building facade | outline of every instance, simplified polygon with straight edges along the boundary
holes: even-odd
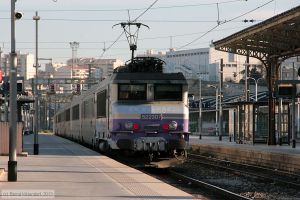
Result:
[[[205,81],[219,81],[220,73],[219,66],[220,68],[220,60],[223,59],[223,81],[238,82],[245,77],[245,72],[244,74],[246,58],[247,57],[243,56],[215,50],[213,46],[212,46],[208,48],[201,48],[188,50],[184,50],[176,51],[175,49],[171,49],[165,53],[160,53],[156,54],[152,51],[148,51],[144,54],[140,54],[137,56],[148,56],[157,57],[165,61],[166,64],[164,68],[164,72],[171,73],[182,72],[187,79],[198,79],[200,78]],[[260,72],[262,68],[262,63],[258,60],[254,58],[249,58],[249,69],[254,68],[258,68]]]
[[[33,54],[28,54],[30,53],[24,54],[23,54],[19,51],[15,52],[17,53],[17,76],[22,77],[24,77],[25,80],[28,80],[35,77],[35,70],[34,63],[35,59]],[[10,68],[10,55],[8,54],[4,54],[1,60],[1,65],[3,73],[3,75],[8,76],[9,76]]]
[[[104,59],[86,58],[79,58],[77,61],[77,65],[82,67],[89,68],[87,69],[91,68],[91,77],[95,78],[99,78],[102,80],[112,75],[114,69],[124,64],[123,61],[122,61],[118,59]],[[71,59],[67,61],[67,65],[72,66],[72,59]]]

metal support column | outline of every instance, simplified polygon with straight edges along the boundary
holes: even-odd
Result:
[[[201,136],[202,132],[202,99],[201,101],[202,95],[202,81],[200,76],[199,81],[199,121],[198,125],[199,137]]]
[[[17,76],[16,64],[17,58],[16,52],[15,30],[15,0],[11,0],[11,43],[10,64],[10,101],[9,105],[10,109],[10,113],[9,134],[9,151],[8,172],[8,181],[12,181],[13,182],[17,181]]]
[[[220,82],[219,91],[220,95],[219,100],[220,101],[219,106],[219,138],[220,142],[222,140],[223,130],[223,104],[222,106],[223,102],[223,59],[221,59],[220,64],[220,80],[219,84]]]
[[[39,15],[38,17],[38,13],[36,10],[36,14],[33,18],[34,21],[35,19],[36,29],[36,51],[35,60],[36,74],[35,81],[34,94],[35,98],[34,107],[35,112],[34,113],[34,134],[34,155],[38,155],[39,153],[38,133],[39,128],[38,117],[39,111],[38,100],[39,102],[38,95],[38,69],[39,65],[38,60],[38,22],[40,19]]]
[[[269,98],[268,102],[269,106],[269,120],[268,118],[269,124],[268,141],[268,145],[276,145],[275,130],[275,99],[273,99],[275,81],[276,79],[276,71],[275,68],[277,67],[272,65],[276,65],[277,61],[278,60],[270,60],[268,61],[267,72],[268,80],[269,94]]]
[[[249,55],[247,55],[245,65],[245,101],[248,102],[249,100],[249,86],[248,82],[249,72],[248,74],[249,70]]]
[[[293,92],[292,103],[292,148],[295,148],[296,146],[296,127],[295,129],[296,123],[296,112],[295,101],[296,85],[295,88],[295,92]],[[293,61],[293,80],[295,80],[295,66]]]

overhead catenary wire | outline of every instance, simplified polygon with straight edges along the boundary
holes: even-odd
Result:
[[[228,0],[226,1],[221,1],[209,3],[189,4],[178,5],[170,6],[165,6],[142,8],[134,8],[114,9],[49,9],[29,10],[22,10],[25,12],[33,12],[37,11],[42,12],[123,12],[134,11],[143,10],[148,9],[146,10],[164,9],[183,8],[190,7],[207,6],[219,4],[225,4],[238,2],[249,1],[247,0]],[[0,10],[2,12],[11,12],[8,10]]]
[[[231,20],[219,21],[217,23],[217,25],[216,25],[210,29],[209,30],[198,37],[190,42],[178,48],[181,49],[182,49],[188,46],[202,38],[206,35],[214,30],[221,25],[225,24],[226,23],[230,22],[244,16],[261,8],[269,4],[275,0],[271,0],[267,2],[249,11],[235,17],[230,19]]]
[[[124,33],[124,30],[117,38],[108,48],[104,49],[100,57],[101,59],[103,57],[104,53],[110,49],[121,37]]]
[[[163,36],[151,37],[141,38],[138,40],[150,40],[163,39],[173,37],[183,37],[193,35],[197,35],[201,33],[204,33],[204,31],[200,31],[202,32],[197,32],[180,34]],[[115,41],[77,41],[81,44],[98,44],[111,43]],[[39,41],[40,44],[69,44],[69,41]],[[222,29],[214,30],[214,32],[219,32],[228,30],[239,29],[249,27],[247,26],[233,26],[235,27],[231,27]],[[29,44],[36,43],[33,41],[19,41],[16,43],[21,44]],[[3,41],[0,43],[6,44],[10,44],[10,42],[8,41]],[[125,42],[128,40],[119,40],[119,42]],[[67,49],[69,49],[68,47]]]
[[[125,21],[127,20],[119,19],[80,19],[62,18],[44,18],[40,20],[43,21],[53,21],[72,22],[114,22]],[[140,20],[140,22],[155,23],[209,23],[216,22],[216,20],[166,20],[168,19],[160,20],[161,19],[154,20],[150,20],[144,19],[146,20]],[[244,20],[233,20],[230,22],[234,22],[239,23],[244,22]],[[21,20],[30,21],[31,23],[32,19],[28,18],[25,18]],[[0,20],[8,20],[11,18],[1,18],[0,16]],[[254,20],[257,21],[262,21],[264,20],[258,19]]]
[[[55,18],[44,18],[40,20],[43,21],[52,21],[71,22],[114,22],[125,21],[127,20],[119,19],[81,19]],[[140,22],[155,23],[209,23],[216,22],[216,20],[176,20],[166,19],[162,20],[162,19],[153,20],[149,20],[145,19],[146,20],[140,20]],[[230,22],[241,23],[241,22],[245,23],[245,20],[233,20]],[[25,18],[21,20],[27,21],[31,21],[33,20],[29,18]],[[0,20],[10,20],[10,18],[1,18],[0,16]],[[255,21],[264,21],[261,19],[256,19],[252,21],[254,22]]]
[[[109,48],[109,49],[118,41],[116,40],[114,41],[106,41],[102,42],[90,41],[89,42],[85,41],[80,41],[81,45],[83,43],[91,44],[89,43],[95,44],[104,43],[108,43],[113,42],[112,46],[111,44]],[[192,35],[196,35],[200,33],[205,33],[203,32],[194,32],[196,33],[180,34],[171,36],[173,37],[182,37]],[[158,37],[142,38],[139,40],[145,40],[160,39],[169,38],[170,36],[160,36]],[[216,31],[221,31],[230,30],[238,28],[244,28],[248,26],[234,26],[236,27],[224,28],[225,29],[213,30]],[[69,47],[61,48],[46,48],[40,47],[40,49],[52,51],[50,50],[64,50],[69,49]],[[55,43],[62,44],[69,44],[69,41],[63,42],[54,42],[56,41],[42,42],[42,41],[39,43],[44,44],[42,43],[46,44],[51,43],[51,44]],[[115,56],[125,55],[127,54],[123,54],[117,53],[119,54],[116,54],[106,55],[110,57]],[[80,49],[93,50],[97,50],[100,48],[82,48]],[[33,43],[35,42],[17,42],[23,44]],[[159,48],[157,48],[153,49],[158,51],[165,48],[163,47]],[[126,48],[113,48],[113,50],[128,49]],[[69,58],[67,57],[62,57],[64,58],[58,57],[54,57],[53,58],[58,59]],[[206,44],[210,42],[208,41],[206,41],[201,43],[199,44]],[[19,47],[20,50],[25,49],[33,49],[31,48],[25,48]],[[127,40],[117,40],[120,42],[126,42]],[[141,48],[139,49],[146,50],[150,48],[148,48]],[[104,53],[103,52],[99,58],[102,58]],[[123,33],[117,38],[118,39],[122,36]],[[3,42],[3,44],[6,43],[10,43],[8,42]],[[99,56],[95,56],[93,57],[97,57]],[[179,47],[174,47],[177,48]]]
[[[140,18],[150,9],[159,1],[157,0],[155,0],[148,8],[137,17],[132,21],[135,22]]]
[[[113,46],[116,42],[125,41],[127,40],[120,40],[119,38],[119,40],[115,42],[116,41],[107,42],[109,43],[113,42]],[[230,21],[235,21],[233,20],[227,20],[229,21],[225,21],[225,23],[228,23]],[[214,30],[213,30],[209,32],[217,31],[215,28]],[[165,38],[169,38],[171,36],[165,36]],[[152,37],[155,39],[160,38],[158,37]],[[205,33],[207,32],[200,32],[204,34]],[[143,38],[139,39],[142,40],[143,40]],[[98,43],[102,43],[104,42],[100,42]],[[196,41],[199,40],[198,38]],[[31,21],[33,20],[31,19],[30,19]],[[240,17],[242,16],[237,16]],[[95,42],[90,42],[93,43]],[[191,42],[194,43],[196,42]]]

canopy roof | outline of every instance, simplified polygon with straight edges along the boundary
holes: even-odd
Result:
[[[284,59],[298,55],[300,55],[300,6],[294,8],[264,21],[258,24],[252,26],[213,43],[216,50],[224,51],[228,52],[257,58],[264,62],[270,59],[275,58],[282,58]]]

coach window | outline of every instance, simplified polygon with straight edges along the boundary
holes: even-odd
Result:
[[[106,117],[106,90],[102,91],[97,94],[97,118],[101,118]]]
[[[84,101],[81,106],[82,108],[81,113],[82,119],[86,119],[87,117],[87,101]]]
[[[177,84],[171,85],[160,84],[156,84],[154,87],[154,100],[171,101],[182,101],[182,85]]]
[[[70,121],[70,109],[67,109],[66,112],[66,121]]]
[[[82,115],[83,119],[93,118],[94,114],[93,99],[91,98],[92,99],[85,100],[82,105],[83,105],[83,111]]]
[[[61,113],[61,118],[62,122],[65,122],[66,120],[66,116],[65,111]]]
[[[79,120],[79,105],[77,105],[73,107],[72,110],[72,120]]]
[[[121,100],[146,100],[147,96],[146,88],[146,84],[119,84],[118,87],[118,99]]]

